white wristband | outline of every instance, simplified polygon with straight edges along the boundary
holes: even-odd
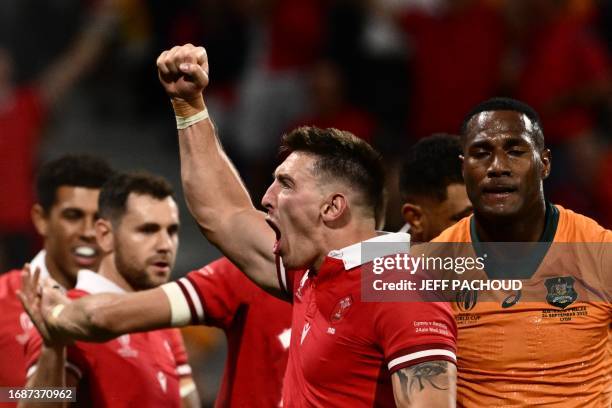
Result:
[[[209,118],[208,110],[204,108],[204,110],[197,113],[189,117],[175,116],[176,120],[177,128],[179,130],[184,129],[197,123],[208,118]]]

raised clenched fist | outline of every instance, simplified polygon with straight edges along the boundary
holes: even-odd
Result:
[[[209,83],[208,71],[209,71],[207,54],[203,47],[197,47],[191,44],[187,44],[182,46],[176,46],[161,53],[157,60],[158,75],[159,79],[167,94],[172,98],[180,98],[186,100],[191,100],[195,98],[199,98],[203,91]]]

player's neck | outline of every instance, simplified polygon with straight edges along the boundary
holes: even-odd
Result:
[[[474,214],[476,226],[476,231],[480,240],[486,242],[538,242],[545,228],[546,218],[546,203],[542,200],[520,215],[515,217],[501,218],[491,218],[481,216],[475,212]]]
[[[102,259],[98,273],[100,275],[111,281],[121,288],[127,292],[133,292],[134,290],[124,277],[121,274],[117,269],[114,254],[113,252]]]
[[[70,279],[68,274],[61,271],[59,267],[54,261],[47,250],[44,262],[50,277],[60,284],[63,288],[70,289],[74,288],[76,284],[76,280]]]
[[[334,250],[338,250],[363,241],[376,237],[376,231],[373,226],[366,223],[362,224],[356,225],[348,225],[343,228],[328,230],[322,248],[320,255],[313,266],[317,271],[322,264],[329,253]]]

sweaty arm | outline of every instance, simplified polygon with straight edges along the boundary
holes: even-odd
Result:
[[[274,231],[265,223],[265,214],[255,209],[249,195],[236,170],[222,148],[212,121],[208,117],[187,126],[178,126],[181,166],[181,177],[186,201],[191,212],[207,239],[216,246],[252,280],[261,287],[273,293],[279,290],[274,256],[272,250],[275,240]],[[193,118],[195,114],[202,117],[205,107],[202,92],[208,84],[208,61],[205,49],[188,44],[163,52],[157,61],[160,82],[171,99],[177,118]]]
[[[42,315],[51,337],[57,341],[66,343],[72,340],[81,340],[99,342],[104,342],[123,334],[127,333],[152,330],[169,327],[178,320],[172,318],[170,302],[164,289],[158,288],[126,294],[99,294],[86,296],[72,301],[55,289],[44,287],[42,295]],[[188,324],[189,320],[181,320],[182,325]]]
[[[392,383],[395,400],[397,407],[404,408],[448,408],[456,406],[456,367],[453,363],[443,360],[436,360],[419,363],[396,371],[392,376]]]

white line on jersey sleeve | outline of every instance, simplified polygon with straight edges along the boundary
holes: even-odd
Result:
[[[181,278],[180,281],[186,289],[190,297],[197,315],[198,322],[203,322],[204,318],[204,312],[202,302],[199,297],[197,293],[190,280],[186,278]]]
[[[444,349],[430,349],[416,352],[405,355],[394,359],[388,363],[388,369],[391,371],[394,366],[408,362],[426,357],[435,356],[440,356],[449,357],[456,362],[456,355],[451,351]]]

